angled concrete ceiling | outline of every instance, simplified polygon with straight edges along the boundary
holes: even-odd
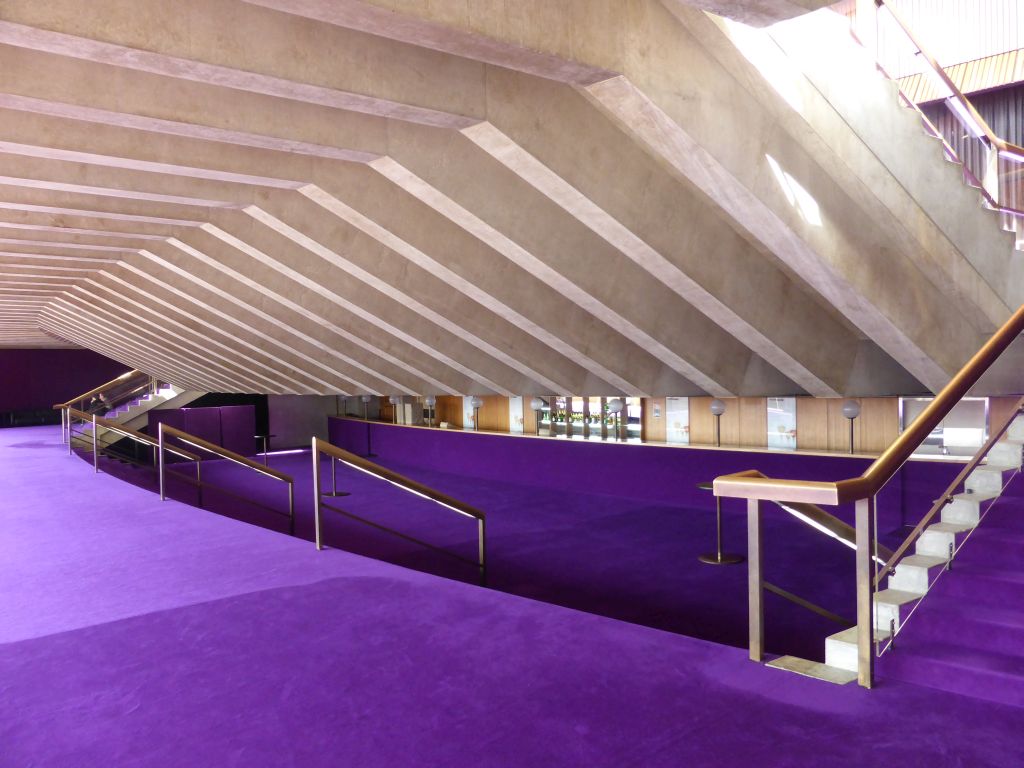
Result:
[[[1007,311],[1006,304],[927,212],[910,212],[931,224],[906,224],[867,182],[879,169],[851,170],[806,120],[770,98],[720,22],[672,0],[486,3],[334,0],[95,0],[86,12],[73,0],[5,0],[0,6],[0,345],[79,344],[191,389],[277,393],[563,393],[663,395],[886,394],[915,392],[941,385]],[[796,170],[820,171],[818,229],[773,181],[765,152]],[[926,249],[941,249],[971,289],[918,279]],[[922,324],[920,312],[940,306],[948,311]]]

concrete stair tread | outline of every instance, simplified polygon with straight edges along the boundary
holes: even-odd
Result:
[[[827,640],[855,645],[858,643],[858,628],[855,626],[834,634],[828,637]],[[886,640],[891,636],[889,630],[881,630],[876,628],[874,631],[874,642],[882,642]]]
[[[785,670],[816,679],[842,685],[856,681],[858,676],[856,672],[793,656],[782,656],[766,664],[766,666]]]
[[[968,532],[974,529],[977,526],[966,524],[961,524],[942,522],[929,525],[925,530],[940,533],[949,533],[956,534]]]
[[[1020,469],[1020,467],[1010,465],[1006,465],[985,463],[975,468],[975,472],[980,471],[1005,472],[1012,471],[1016,471]]]
[[[930,568],[946,564],[947,558],[935,556],[914,554],[903,558],[896,566],[897,570],[902,567],[906,566],[917,567]]]
[[[921,599],[923,595],[907,591],[889,588],[879,591],[875,596],[876,605],[881,603],[898,606]]]
[[[961,500],[982,502],[997,498],[1001,494],[990,493],[968,492],[961,493],[955,494],[951,497],[955,500]]]

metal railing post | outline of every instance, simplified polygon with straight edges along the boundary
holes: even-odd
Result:
[[[202,483],[201,470],[201,462],[197,460],[196,465],[197,497],[197,505],[202,509],[203,501]]]
[[[94,473],[99,473],[98,460],[99,455],[98,451],[97,418],[95,414],[92,415],[92,447],[93,455]]]
[[[73,447],[72,420],[71,422],[72,417],[70,411],[68,411],[68,454],[69,456],[73,455]]]
[[[481,586],[487,586],[486,555],[486,539],[485,518],[478,518],[478,553],[480,577],[480,582]]]
[[[66,408],[60,408],[61,418],[61,444],[65,444],[65,430],[66,420],[68,413]]]
[[[764,617],[763,594],[764,581],[762,567],[762,537],[761,502],[757,499],[748,499],[748,617],[749,639],[749,656],[752,661],[762,662],[764,654]]]
[[[164,455],[165,440],[162,421],[158,426],[158,444],[157,448],[158,470],[160,499],[162,501],[166,500],[165,487],[165,453]]]
[[[315,541],[317,550],[322,550],[321,509],[321,495],[319,465],[320,453],[317,443],[317,437],[312,437],[313,477],[314,516],[315,532]]]
[[[874,536],[874,496],[855,501],[856,555],[856,579],[858,670],[858,683],[865,688],[873,688],[874,645],[872,557],[871,553]]]
[[[294,536],[295,534],[296,523],[295,516],[294,493],[294,482],[290,482],[288,486],[289,518],[290,518],[289,531],[290,535]]]

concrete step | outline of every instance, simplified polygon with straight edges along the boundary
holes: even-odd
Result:
[[[830,666],[822,663],[793,656],[782,656],[766,664],[766,666],[785,670],[816,679],[841,685],[850,683],[857,679],[857,672]]]
[[[1022,467],[1022,456],[1024,456],[1024,443],[1007,439],[1003,439],[996,443],[990,451],[987,457],[988,464],[1017,468]]]
[[[922,595],[901,590],[891,589],[886,589],[878,592],[875,597],[875,618],[876,630],[888,631],[893,621],[897,630],[902,626],[903,621],[910,613],[917,601],[921,599]]]
[[[951,546],[955,549],[974,528],[974,525],[961,525],[944,522],[929,525],[916,541],[915,552],[919,555],[927,555],[944,558],[949,556]]]
[[[966,478],[964,485],[965,491],[999,495],[1003,489],[1007,473],[1016,471],[1018,467],[1001,466],[993,463],[989,463],[978,467]]]
[[[857,630],[856,626],[826,638],[826,665],[856,673],[858,665]],[[880,630],[876,629],[874,633],[875,642],[882,642],[888,639],[891,634],[886,630]]]
[[[1018,415],[1013,421],[1004,436],[1004,438],[1011,441],[1024,443],[1024,415]]]
[[[954,495],[951,503],[944,506],[941,512],[941,522],[946,523],[966,525],[977,525],[980,520],[983,505],[999,496],[995,493],[963,493]]]
[[[888,588],[924,595],[927,591],[937,571],[946,565],[948,558],[915,554],[903,558],[897,565],[894,573],[888,577]]]

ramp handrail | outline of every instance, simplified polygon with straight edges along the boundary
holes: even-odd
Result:
[[[85,422],[91,422],[110,431],[117,433],[138,443],[152,447],[158,447],[158,440],[148,435],[123,426],[115,422],[105,419],[94,414],[89,414],[74,408],[68,407],[69,416]],[[187,460],[197,462],[201,461],[201,457],[186,450],[169,445],[166,450]],[[96,430],[93,434],[95,439]]]
[[[332,463],[338,461],[352,468],[388,482],[405,491],[421,497],[447,508],[463,516],[478,520],[478,557],[477,564],[482,584],[486,584],[486,532],[485,513],[480,510],[432,488],[368,460],[363,457],[340,448],[314,436],[312,440],[312,451],[314,494],[314,509],[316,544],[318,550],[323,549],[321,484],[319,461],[321,453],[331,457]]]
[[[231,462],[287,484],[288,488],[288,503],[289,533],[294,536],[295,528],[294,482],[293,477],[259,463],[204,439],[160,422],[158,428],[158,466],[161,501],[166,499],[165,486],[165,451],[174,452],[178,449],[167,444],[167,438],[174,438],[185,444],[214,454]]]
[[[82,402],[91,397],[99,394],[117,386],[121,385],[135,377],[140,375],[150,377],[137,370],[130,370],[111,380],[91,390],[62,403],[55,404],[52,408],[57,409],[67,408],[78,402]]]

